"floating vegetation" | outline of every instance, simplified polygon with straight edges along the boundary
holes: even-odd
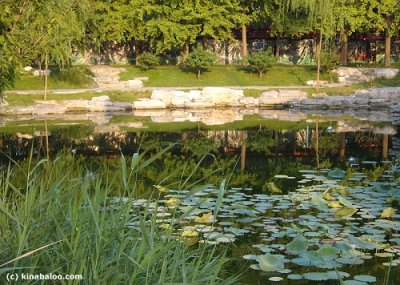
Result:
[[[242,256],[252,269],[281,275],[268,277],[269,281],[278,282],[286,279],[292,282],[296,280],[324,281],[341,279],[344,284],[367,284],[376,282],[377,278],[371,275],[351,275],[344,271],[337,271],[353,265],[361,265],[373,257],[384,266],[394,267],[400,265],[400,215],[396,214],[395,204],[400,202],[400,182],[395,180],[397,172],[383,177],[389,181],[381,182],[369,182],[366,175],[354,172],[349,174],[339,169],[326,169],[322,173],[315,170],[301,170],[302,179],[298,181],[298,189],[285,195],[272,181],[268,183],[269,195],[257,193],[252,189],[233,188],[224,190],[224,183],[219,187],[208,186],[193,191],[168,189],[160,185],[155,186],[160,192],[161,198],[157,203],[144,200],[137,200],[131,205],[139,209],[146,205],[156,216],[161,229],[171,233],[188,245],[194,245],[198,243],[225,244],[256,237],[257,243],[253,245],[254,251]],[[275,175],[275,179],[294,179],[286,175]],[[351,186],[346,181],[354,182],[358,181],[357,185]],[[345,180],[345,176],[354,178]]]

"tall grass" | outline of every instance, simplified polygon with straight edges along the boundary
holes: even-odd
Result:
[[[88,171],[84,160],[67,155],[62,155],[51,161],[44,160],[37,162],[27,161],[23,166],[15,163],[3,168],[0,177],[0,279],[7,273],[49,274],[81,274],[84,280],[76,281],[57,281],[57,284],[232,284],[236,282],[235,277],[220,278],[227,259],[221,249],[204,245],[188,247],[167,232],[159,229],[156,223],[156,216],[151,214],[148,206],[144,211],[135,210],[132,206],[135,188],[129,176],[141,176],[136,171],[144,167],[156,159],[141,161],[142,157],[135,157],[128,168],[125,159],[121,159],[121,168],[111,176],[102,176],[104,166],[94,173]],[[121,188],[117,190],[114,182],[117,177],[122,178],[124,182]],[[124,193],[124,199],[109,199],[116,192]],[[48,281],[30,281],[22,284],[48,284]]]

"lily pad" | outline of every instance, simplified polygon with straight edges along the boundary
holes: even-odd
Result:
[[[289,243],[286,246],[287,251],[290,253],[294,254],[298,254],[306,251],[307,250],[309,245],[307,240],[303,235],[299,234],[298,236]]]
[[[259,266],[262,271],[271,272],[278,271],[284,269],[284,258],[282,255],[278,255],[266,254],[258,257]]]
[[[355,278],[354,279],[358,281],[367,282],[376,282],[377,278],[375,276],[367,275],[357,275],[353,277]]]

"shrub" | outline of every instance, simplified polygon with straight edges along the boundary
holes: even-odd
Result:
[[[206,51],[201,48],[195,48],[192,53],[190,53],[185,63],[185,67],[190,71],[196,73],[197,80],[198,79],[200,79],[201,73],[207,71],[214,64],[215,60],[215,55],[210,52]]]
[[[321,50],[320,59],[320,68],[321,72],[326,73],[330,72],[332,70],[338,66],[339,66],[339,59],[337,54],[326,50]]]
[[[160,58],[154,54],[147,52],[145,52],[139,56],[138,61],[139,65],[142,69],[146,70],[154,68],[160,64]]]
[[[55,80],[67,82],[74,85],[88,85],[92,84],[94,75],[87,67],[83,66],[74,66],[64,69],[56,70],[52,70],[51,77],[55,79]]]
[[[248,58],[248,62],[253,70],[258,72],[260,78],[262,78],[263,74],[264,73],[269,69],[270,69],[275,62],[276,62],[276,58],[273,54],[272,49],[270,46],[269,48],[263,51],[252,53]]]

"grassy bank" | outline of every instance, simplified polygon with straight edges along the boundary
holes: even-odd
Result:
[[[135,211],[130,204],[136,195],[135,188],[136,179],[140,179],[140,170],[157,157],[150,158],[147,162],[137,160],[128,164],[122,159],[119,169],[112,171],[112,175],[102,175],[109,172],[106,163],[95,169],[89,168],[84,160],[65,155],[48,162],[44,160],[37,163],[26,161],[19,165],[11,165],[2,168],[0,184],[0,271],[2,277],[9,273],[46,274],[67,274],[82,275],[83,280],[67,281],[55,281],[62,284],[234,284],[235,278],[228,277],[222,280],[221,275],[222,269],[227,260],[222,252],[211,246],[200,245],[192,247],[186,246],[168,231],[159,229],[156,223],[156,217],[150,214],[150,203],[144,212]],[[48,284],[49,281],[34,281],[23,284]],[[124,196],[126,200],[109,198],[115,196]],[[151,204],[156,205],[154,198]]]
[[[179,66],[162,66],[145,71],[134,66],[123,66],[128,70],[120,75],[122,81],[144,76],[149,77],[149,80],[144,82],[145,86],[166,87],[183,86],[181,87],[202,86],[281,86],[306,85],[306,80],[312,80],[316,78],[316,71],[315,67],[307,66],[298,66],[278,65],[274,66],[260,79],[256,73],[249,72],[240,66],[231,65],[227,66],[214,66],[207,72],[202,75],[200,80],[196,79],[195,74],[182,70]],[[331,80],[331,76],[323,74],[322,80]]]

